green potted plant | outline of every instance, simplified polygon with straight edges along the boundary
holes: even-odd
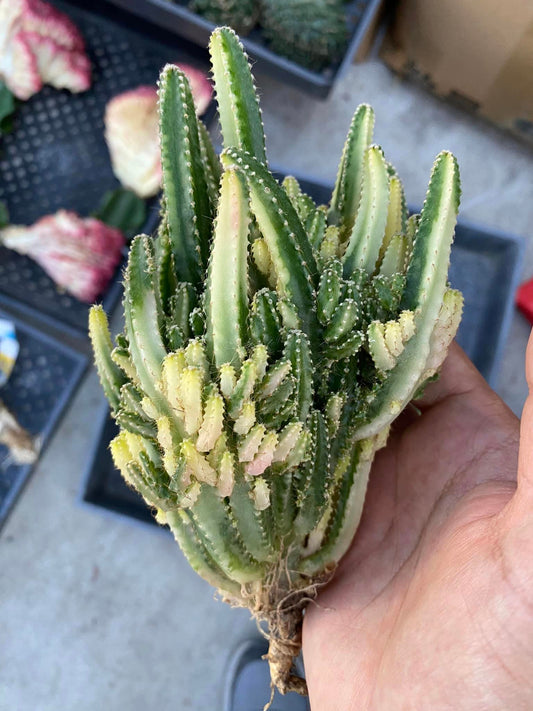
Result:
[[[247,607],[256,619],[266,624],[270,641],[269,659],[273,682],[280,690],[305,692],[305,682],[294,673],[293,661],[300,648],[302,619],[307,602],[333,575],[359,524],[370,467],[376,450],[385,445],[391,423],[439,369],[461,318],[462,295],[447,286],[448,265],[460,195],[458,167],[451,153],[437,156],[422,213],[408,218],[401,182],[379,147],[372,144],[373,112],[366,104],[357,109],[348,133],[330,205],[316,205],[290,176],[280,186],[268,169],[260,110],[247,59],[235,33],[223,27],[212,33],[210,49],[224,145],[219,158],[195,113],[188,81],[176,67],[166,66],[160,77],[159,102],[164,200],[157,236],[140,235],[133,241],[125,274],[124,329],[113,345],[103,310],[94,306],[90,314],[90,330],[99,376],[121,433],[110,443],[114,461],[128,483],[140,492],[161,523],[168,524],[193,568],[214,586],[230,604]]]

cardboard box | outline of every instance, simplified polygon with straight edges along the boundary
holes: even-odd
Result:
[[[415,78],[436,94],[479,114],[533,144],[533,2],[529,0],[476,0],[399,0],[394,20],[390,27],[381,50],[382,57],[391,68],[405,76]]]

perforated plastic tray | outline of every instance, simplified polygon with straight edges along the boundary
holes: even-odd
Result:
[[[378,14],[384,0],[350,0],[344,4],[350,38],[344,57],[336,64],[326,68],[321,72],[312,71],[271,51],[264,40],[260,29],[254,29],[249,36],[242,38],[243,45],[251,58],[258,72],[265,72],[284,82],[295,86],[320,98],[326,98],[337,80],[343,75],[351,64],[357,51]],[[170,30],[179,36],[193,41],[203,47],[207,46],[210,34],[216,25],[189,10],[187,0],[107,0],[111,3],[122,8],[159,26]]]
[[[514,294],[517,286],[524,245],[523,239],[510,235],[491,231],[461,222],[456,229],[456,235],[451,255],[450,280],[452,286],[461,290],[466,301],[457,340],[490,384],[494,386],[512,315]],[[137,521],[155,524],[152,514],[139,495],[127,487],[119,472],[115,469],[108,447],[110,441],[119,430],[110,417],[107,405],[103,403],[101,414],[95,430],[95,443],[82,483],[80,497],[83,502],[129,517]],[[298,178],[303,190],[309,194],[319,203],[327,203],[331,195],[331,187],[306,179]],[[278,172],[277,177],[282,178],[283,174]]]
[[[46,445],[81,377],[87,364],[87,358],[48,336],[28,326],[0,311],[0,318],[8,318],[15,322],[17,339],[20,345],[20,351],[12,373],[6,385],[0,389],[0,397],[15,416],[21,426],[41,439],[41,453]],[[0,445],[0,529],[4,523],[10,510],[28,479],[32,469],[32,465],[17,465],[11,462],[8,451],[4,445]]]
[[[95,210],[105,192],[120,185],[113,175],[103,132],[103,117],[106,103],[115,95],[141,84],[155,84],[162,66],[167,62],[186,62],[207,70],[206,52],[137,21],[113,7],[95,0],[89,4],[90,10],[80,8],[73,3],[52,1],[53,5],[67,13],[78,26],[85,39],[93,70],[93,84],[89,91],[77,95],[47,87],[18,108],[13,132],[0,141],[0,199],[7,203],[12,224],[30,224],[42,216],[64,207],[85,216]],[[62,326],[86,333],[88,306],[65,293],[59,293],[53,282],[34,261],[0,246],[0,304],[23,315],[37,313],[42,324]],[[101,299],[106,310],[112,309],[121,293],[117,277]],[[149,219],[144,231],[151,231],[157,217],[157,207],[152,205]],[[206,122],[212,119],[213,107],[203,116]]]

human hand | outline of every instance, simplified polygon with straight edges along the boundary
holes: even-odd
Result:
[[[393,428],[387,447],[377,454],[370,479],[362,521],[350,550],[343,558],[332,581],[306,611],[303,632],[304,659],[312,711],[494,711],[530,711],[533,707],[533,333],[525,357],[530,394],[523,412],[519,453],[519,421],[486,383],[458,346],[453,343],[439,381],[431,385],[418,403],[422,416],[406,411]]]

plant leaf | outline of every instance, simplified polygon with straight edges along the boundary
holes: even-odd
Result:
[[[98,208],[92,215],[106,224],[119,230],[128,237],[132,237],[139,233],[146,221],[147,210],[145,201],[130,190],[123,188],[118,188],[105,193]]]
[[[0,201],[0,229],[9,225],[10,218],[9,217],[9,213],[7,205],[4,201]]]
[[[12,115],[16,108],[15,98],[4,82],[0,81],[0,136],[4,133],[10,132],[12,128]]]

